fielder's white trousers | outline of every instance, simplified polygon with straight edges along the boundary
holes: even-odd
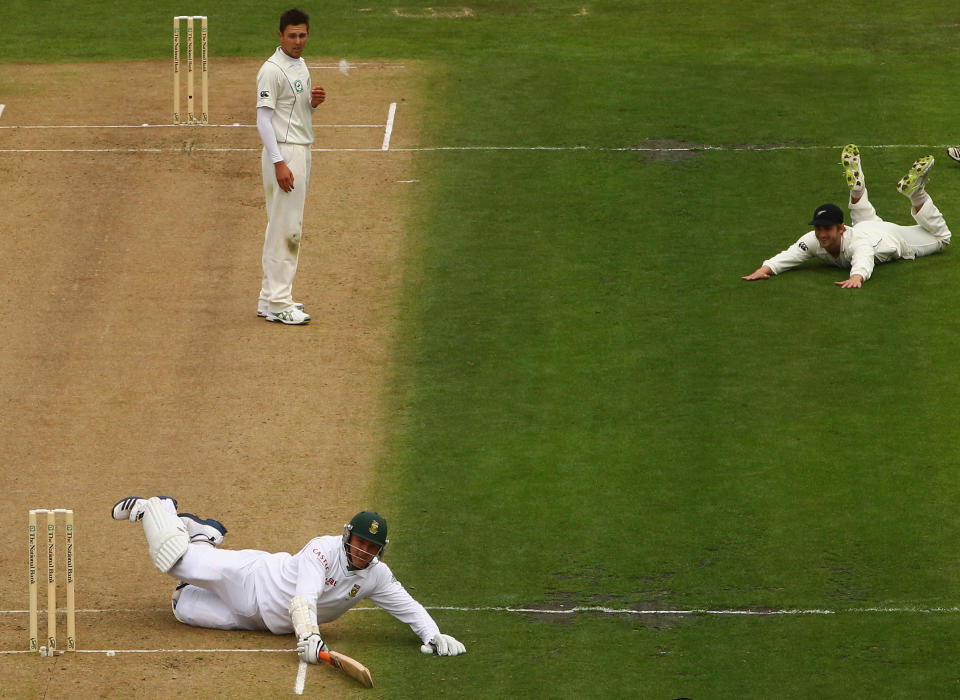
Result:
[[[193,626],[229,630],[266,630],[267,626],[259,613],[254,582],[254,567],[271,554],[257,550],[220,550],[205,544],[191,544],[183,557],[168,573],[189,585],[180,590],[179,597],[175,602],[174,615],[180,622]]]
[[[311,165],[311,146],[280,143],[279,150],[294,177],[294,190],[285,193],[277,184],[274,164],[270,161],[265,148],[262,152],[261,161],[262,177],[268,221],[265,233],[262,255],[263,278],[258,305],[276,313],[284,310],[294,304],[292,288],[297,269],[302,237],[304,205],[309,184]]]
[[[912,259],[937,253],[950,244],[951,234],[942,214],[934,204],[929,195],[921,208],[915,212],[911,209],[911,214],[918,225],[913,226],[903,226],[882,220],[875,211],[864,190],[863,196],[857,203],[849,202],[852,225],[856,226],[861,223],[872,222],[882,225],[883,234],[896,242],[901,258]]]

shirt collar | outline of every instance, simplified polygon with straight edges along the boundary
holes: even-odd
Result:
[[[291,57],[284,52],[279,45],[276,50],[277,56],[292,66],[299,65],[302,59],[295,59]]]

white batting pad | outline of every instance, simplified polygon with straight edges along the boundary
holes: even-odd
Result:
[[[165,507],[159,498],[153,497],[144,502],[142,522],[149,549],[150,555],[155,565],[161,572],[166,573],[175,565],[186,552],[189,544],[189,536],[183,524],[179,518]]]

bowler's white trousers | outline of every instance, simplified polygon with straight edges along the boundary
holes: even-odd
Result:
[[[263,274],[259,305],[274,313],[280,312],[294,304],[292,288],[297,269],[302,237],[303,215],[311,168],[311,147],[306,145],[279,143],[279,149],[285,163],[294,175],[294,189],[285,193],[277,183],[275,168],[268,155],[266,149],[262,150],[261,165],[264,193],[268,219],[262,254],[262,264]]]

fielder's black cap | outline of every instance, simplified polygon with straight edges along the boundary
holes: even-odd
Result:
[[[818,207],[815,211],[812,219],[808,224],[816,226],[818,225],[827,226],[843,224],[844,220],[843,212],[839,206],[831,203],[827,203]]]

